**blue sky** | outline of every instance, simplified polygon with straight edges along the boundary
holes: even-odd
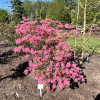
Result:
[[[9,8],[7,7],[12,5],[10,3],[6,3],[4,2],[9,2],[11,0],[0,0],[0,9],[4,9],[7,10],[7,8],[10,12],[11,11],[11,7],[10,6]],[[27,0],[30,1],[38,1],[36,0]],[[21,0],[22,3],[24,0]],[[52,0],[48,0],[46,1],[50,1]],[[43,1],[45,0],[41,0]]]
[[[9,2],[11,0],[0,0],[0,9],[4,9],[7,10],[7,9],[11,11],[11,7],[10,6],[9,8],[7,7],[12,5],[10,3],[6,3],[4,2]],[[20,0],[23,2],[25,0]],[[33,0],[28,0],[31,1]]]

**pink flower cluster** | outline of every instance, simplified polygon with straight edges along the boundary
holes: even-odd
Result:
[[[65,28],[72,29],[73,27],[73,25],[69,26],[69,24],[65,24]]]
[[[50,90],[50,82],[52,85],[53,91],[56,87],[56,83],[58,83],[59,87],[59,89],[63,89],[66,86],[70,86],[70,79],[73,79],[75,82],[82,81],[83,83],[84,79],[82,75],[80,75],[80,71],[78,67],[77,68],[75,62],[72,62],[68,59],[73,57],[73,51],[75,50],[71,49],[71,48],[70,44],[67,44],[63,43],[67,38],[68,40],[69,34],[68,36],[67,32],[64,32],[65,36],[62,36],[61,33],[60,34],[56,34],[57,32],[62,32],[57,28],[55,28],[51,27],[49,22],[51,22],[55,25],[57,23],[59,23],[61,26],[61,22],[55,21],[49,20],[51,19],[45,19],[47,20],[43,20],[39,22],[44,23],[46,24],[38,25],[37,24],[37,22],[31,22],[33,23],[28,22],[22,23],[22,24],[19,29],[15,29],[18,30],[16,31],[22,34],[26,34],[27,35],[23,38],[19,39],[16,40],[16,44],[18,44],[22,42],[30,42],[30,44],[34,44],[35,46],[34,45],[35,50],[31,48],[30,50],[28,47],[24,48],[24,46],[15,47],[14,50],[15,52],[19,52],[23,51],[23,52],[27,53],[27,52],[33,55],[33,62],[31,59],[29,62],[29,66],[24,72],[25,75],[27,75],[29,71],[32,73],[33,73],[33,78],[37,80],[39,84],[43,84],[46,85],[47,83],[47,92],[51,91]],[[19,58],[23,60],[25,58],[29,57],[31,55],[27,55],[21,58]],[[35,23],[37,26],[38,27],[35,27]],[[25,19],[25,17],[22,18]],[[16,28],[18,28],[17,26]],[[58,35],[58,39],[57,37]],[[38,49],[39,48],[41,49]]]
[[[63,26],[65,25],[62,24],[58,25],[58,27],[65,27]]]
[[[71,30],[68,32],[73,33],[73,36],[78,37],[76,33],[77,33],[77,30],[73,29],[75,30]]]
[[[77,28],[77,30],[80,30],[80,28]]]
[[[96,27],[96,29],[99,29],[99,27]]]

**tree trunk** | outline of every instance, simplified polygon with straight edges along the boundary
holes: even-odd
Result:
[[[85,47],[85,32],[86,28],[85,30],[86,26],[86,8],[87,0],[85,0],[85,4],[84,13],[84,30],[83,37],[83,41],[82,54],[80,64],[83,64],[83,59]]]

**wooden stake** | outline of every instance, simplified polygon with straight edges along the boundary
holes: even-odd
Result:
[[[85,46],[85,32],[86,28],[85,30],[86,26],[86,8],[87,0],[85,0],[85,4],[84,13],[84,30],[83,37],[83,41],[82,54],[80,64],[83,64],[83,58]]]

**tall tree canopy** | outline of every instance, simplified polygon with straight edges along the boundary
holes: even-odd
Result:
[[[23,7],[21,6],[22,4],[21,0],[11,0],[10,2],[12,5],[11,9],[12,8],[13,15],[15,22],[16,25],[22,18],[22,17],[25,13],[23,12],[25,12]]]

